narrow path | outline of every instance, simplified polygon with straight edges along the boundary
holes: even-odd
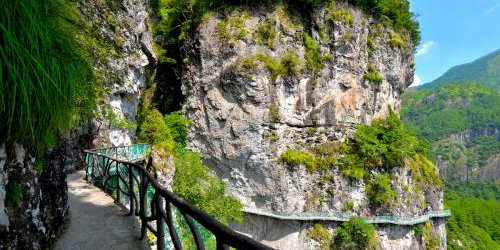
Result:
[[[113,199],[98,188],[86,183],[82,178],[86,175],[82,170],[68,176],[68,191],[70,210],[70,214],[68,226],[62,236],[56,244],[55,250],[151,250],[148,244],[145,240],[141,241],[137,239],[140,234],[140,228],[134,216],[126,216],[126,211],[120,207],[114,204]]]

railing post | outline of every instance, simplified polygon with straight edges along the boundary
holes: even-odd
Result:
[[[134,201],[135,197],[134,192],[134,185],[133,171],[133,167],[131,164],[127,164],[128,168],[129,182],[129,198],[130,210],[130,214],[128,215],[134,215],[135,210]]]
[[[140,171],[140,184],[139,182],[140,190],[140,198],[139,210],[140,208],[139,215],[142,224],[141,225],[141,241],[146,235],[146,214],[145,210],[147,199],[147,187],[148,183],[144,173]]]
[[[116,198],[117,196],[116,200],[116,203],[119,204],[120,202],[120,163],[116,162],[117,179],[116,186],[117,193]]]
[[[156,212],[157,222],[156,220],[157,226],[157,249],[160,250],[164,250],[165,248],[165,236],[164,219],[162,215],[163,208],[163,201],[162,197],[158,195],[156,201]]]

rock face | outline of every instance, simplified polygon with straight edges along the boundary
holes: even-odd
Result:
[[[442,147],[443,144],[449,147],[456,161],[452,161],[439,155],[435,165],[439,168],[440,173],[446,181],[452,182],[475,181],[492,180],[500,178],[500,154],[493,154],[487,159],[484,165],[480,165],[479,163],[470,160],[469,150],[474,150],[474,146],[472,142],[476,139],[486,137],[494,137],[498,140],[500,140],[500,127],[496,126],[492,126],[485,128],[480,128],[453,134],[448,138],[441,140],[437,147]]]
[[[89,24],[89,35],[94,36],[95,52],[96,56],[95,68],[99,73],[99,77],[105,93],[103,99],[105,104],[101,106],[99,116],[90,123],[93,135],[92,147],[101,147],[129,145],[135,140],[135,126],[140,96],[140,87],[145,87],[149,68],[157,63],[152,47],[152,35],[147,24],[148,13],[146,10],[149,5],[148,1],[135,0],[115,1],[97,1],[79,0],[78,5],[83,17]]]
[[[379,213],[403,216],[413,216],[424,211],[424,201],[435,210],[442,210],[442,192],[441,188],[424,190],[423,195],[404,191],[404,187],[414,188],[415,183],[408,168],[395,168],[390,174],[395,177],[392,185],[399,197],[394,207],[374,211],[369,208],[364,183],[352,182],[342,176],[338,167],[328,170],[331,178],[324,178],[324,173],[310,173],[305,166],[295,167],[277,163],[277,159],[286,149],[302,149],[328,142],[340,142],[353,133],[356,124],[369,124],[374,118],[387,116],[389,105],[398,111],[400,107],[400,95],[412,81],[413,45],[406,43],[395,45],[393,40],[396,35],[357,8],[338,1],[335,7],[327,5],[304,11],[286,5],[242,7],[227,7],[206,15],[184,50],[187,63],[183,76],[183,93],[186,99],[183,110],[188,119],[193,121],[188,146],[201,154],[205,161],[228,185],[228,191],[241,200],[245,209],[291,213],[340,213],[349,201],[355,205],[346,212],[352,214]],[[248,214],[244,225],[232,225],[238,230],[279,249],[314,249],[314,243],[306,237],[310,223],[284,221]],[[380,244],[385,249],[419,249],[423,247],[414,237],[413,230],[392,227],[378,229]],[[376,72],[384,78],[380,83],[367,76],[369,72]],[[344,8],[349,14],[333,19],[333,13]],[[437,234],[445,235],[444,226],[436,226]],[[446,249],[445,236],[439,249]],[[310,57],[316,50],[320,56]],[[336,224],[326,225],[333,229]],[[315,61],[321,66],[313,66]]]
[[[59,149],[47,152],[42,162],[38,162],[20,145],[9,148],[2,144],[0,148],[0,178],[3,182],[0,191],[0,249],[47,249],[52,244],[63,228],[63,220],[68,212],[67,197],[67,189],[63,150]]]

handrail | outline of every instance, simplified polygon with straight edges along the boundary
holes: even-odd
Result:
[[[184,201],[162,186],[146,169],[143,165],[100,153],[105,150],[111,150],[116,148],[85,150],[84,163],[86,167],[86,179],[93,184],[101,179],[103,189],[107,191],[112,181],[116,182],[114,188],[116,192],[115,201],[121,203],[121,195],[128,197],[129,215],[137,215],[141,221],[141,240],[145,237],[147,229],[157,237],[157,249],[162,250],[166,249],[167,239],[166,230],[168,230],[170,240],[176,250],[183,250],[179,236],[173,222],[180,217],[172,209],[173,204],[188,225],[198,250],[205,250],[203,240],[196,222],[212,233],[215,237],[217,250],[226,250],[230,247],[241,250],[269,250],[273,249],[231,229],[196,207]],[[154,192],[150,205],[149,201],[150,187]],[[152,164],[151,158],[148,165]]]
[[[310,214],[306,213],[298,214],[293,214],[285,213],[274,211],[264,211],[252,209],[245,209],[244,212],[246,213],[269,217],[276,219],[284,220],[307,221],[348,221],[351,217],[344,214]],[[441,217],[447,217],[451,216],[451,210],[445,210],[443,211],[431,211],[424,215],[411,217],[389,216],[361,216],[366,223],[375,224],[383,223],[386,224],[407,225],[411,225],[418,224],[428,221],[432,218]]]

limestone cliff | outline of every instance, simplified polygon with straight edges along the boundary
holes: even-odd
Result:
[[[225,7],[206,15],[194,34],[184,47],[183,93],[186,99],[183,110],[188,119],[193,121],[189,143],[192,149],[201,153],[206,162],[228,185],[229,192],[239,198],[247,211],[281,212],[290,214],[309,213],[340,213],[344,210],[352,214],[380,213],[386,215],[411,216],[421,213],[427,204],[435,210],[442,210],[442,189],[429,188],[419,192],[403,191],[415,189],[416,183],[408,167],[403,166],[389,171],[393,178],[392,185],[399,198],[392,207],[373,208],[369,206],[364,182],[350,181],[335,167],[323,172],[309,172],[305,166],[293,167],[276,161],[286,149],[309,149],[327,142],[343,142],[355,129],[355,124],[369,124],[374,118],[387,116],[389,106],[398,111],[400,107],[400,95],[413,80],[413,44],[356,7],[338,0],[337,4],[326,4],[307,10],[281,4],[268,6]],[[313,249],[315,244],[305,235],[312,224],[296,221],[280,221],[262,216],[247,214],[245,224],[233,226],[238,230],[279,249]],[[378,227],[377,232],[382,249],[422,249],[411,227]],[[446,248],[444,223],[437,222],[434,229],[441,238],[440,250]],[[330,223],[329,228],[333,229],[336,223]],[[353,205],[345,210],[348,203]]]

